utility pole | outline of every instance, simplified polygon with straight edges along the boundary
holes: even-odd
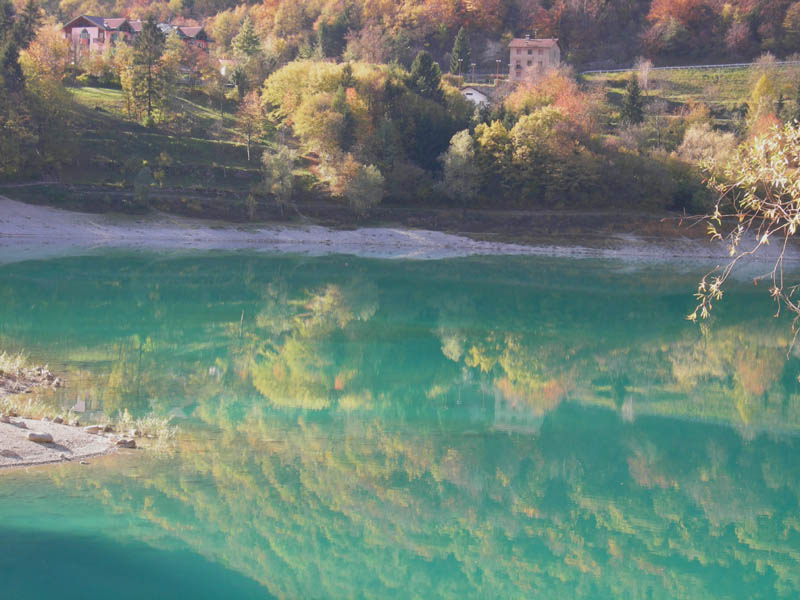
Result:
[[[458,75],[460,78],[462,71],[462,66],[463,58],[459,58],[458,61],[459,67],[458,71]]]
[[[475,73],[476,63],[472,62],[474,63],[471,63],[472,73],[472,83],[475,83]]]
[[[496,59],[496,80],[499,79],[499,69],[501,61],[501,59]]]

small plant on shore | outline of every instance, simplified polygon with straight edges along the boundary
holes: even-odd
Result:
[[[132,432],[136,432],[141,436],[154,441],[153,449],[160,451],[168,450],[174,441],[178,431],[177,427],[170,425],[170,419],[167,417],[159,417],[151,413],[142,417],[134,418],[126,408],[122,412],[118,413],[112,424],[115,430],[124,435],[128,435]]]
[[[24,353],[10,354],[3,352],[0,355],[0,373],[10,374],[11,373],[15,373],[23,369],[27,364],[27,357]]]

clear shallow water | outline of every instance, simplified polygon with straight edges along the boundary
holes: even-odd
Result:
[[[120,456],[62,468],[0,472],[0,574],[11,598],[38,598],[43,592],[78,598],[155,597],[187,593],[199,598],[466,598],[795,598],[800,592],[800,407],[799,360],[788,353],[789,323],[775,318],[763,288],[732,288],[709,327],[701,329],[684,321],[700,269],[628,266],[616,263],[503,257],[416,262],[217,253],[172,255],[122,254],[20,263],[0,266],[0,341],[6,348],[26,348],[33,359],[65,373],[71,386],[52,401],[93,410],[170,413],[183,430],[174,456]]]

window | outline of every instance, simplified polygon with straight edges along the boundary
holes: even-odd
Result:
[[[527,53],[528,55],[532,55],[532,49],[528,49]]]

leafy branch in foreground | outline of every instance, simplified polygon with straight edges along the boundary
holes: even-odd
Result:
[[[778,305],[776,316],[784,306],[796,315],[793,324],[795,331],[800,314],[800,299],[794,296],[800,284],[787,284],[784,278],[784,261],[788,244],[800,225],[800,123],[786,123],[783,128],[775,127],[768,133],[740,146],[732,159],[728,160],[718,174],[709,177],[708,184],[718,195],[713,214],[705,218],[710,238],[727,241],[730,260],[726,265],[717,267],[701,279],[695,296],[699,302],[687,319],[694,321],[707,318],[712,308],[712,303],[722,298],[722,287],[736,265],[741,259],[751,256],[772,240],[778,240],[779,251],[772,268],[760,278],[771,278],[770,294]],[[712,166],[707,164],[707,170],[713,172]]]

